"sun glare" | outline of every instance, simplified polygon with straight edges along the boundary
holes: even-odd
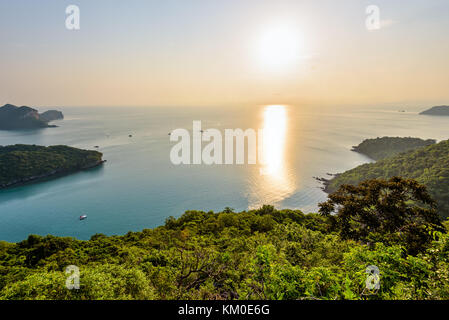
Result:
[[[260,37],[257,50],[260,62],[264,68],[275,70],[280,70],[293,65],[297,62],[302,48],[302,40],[296,28],[288,25],[278,25],[267,29]]]
[[[267,106],[264,112],[264,128],[263,149],[263,153],[265,165],[265,172],[270,175],[276,176],[281,175],[284,162],[286,133],[286,111],[284,106],[273,105],[271,106]]]

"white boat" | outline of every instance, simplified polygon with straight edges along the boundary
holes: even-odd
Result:
[[[79,220],[82,220],[87,219],[87,215],[81,215],[79,218]]]

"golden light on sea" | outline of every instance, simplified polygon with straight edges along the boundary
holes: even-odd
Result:
[[[271,106],[267,106],[264,111],[264,130],[262,146],[262,161],[264,164],[261,173],[275,177],[282,176],[282,172],[285,155],[286,134],[287,128],[287,117],[285,107],[278,105],[273,105]]]
[[[250,200],[250,207],[254,208],[266,204],[275,204],[286,198],[294,192],[295,188],[295,181],[289,168],[288,151],[288,114],[287,107],[282,105],[271,105],[264,107],[263,113],[263,138],[259,143],[259,161],[260,165],[259,172],[256,173],[255,182],[252,188],[252,196]]]

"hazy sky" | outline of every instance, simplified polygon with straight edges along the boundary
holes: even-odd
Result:
[[[63,1],[59,0],[0,0],[0,102],[34,106],[127,105],[208,105],[213,106],[267,104],[311,104],[416,105],[449,104],[449,0],[316,0],[312,1],[246,0],[139,0],[122,1],[102,0]],[[70,31],[65,28],[65,9],[70,3],[80,7],[81,30]],[[381,30],[369,31],[365,25],[367,5],[376,5],[380,8]]]

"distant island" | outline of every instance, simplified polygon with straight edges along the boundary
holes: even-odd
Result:
[[[323,190],[328,193],[335,192],[341,185],[356,185],[365,180],[370,179],[388,179],[395,176],[400,176],[405,178],[414,179],[426,186],[429,192],[437,202],[440,215],[444,217],[449,217],[449,139],[441,142],[394,155],[389,157],[384,158],[374,163],[364,164],[340,174],[329,180],[321,179],[325,186]],[[383,145],[386,140],[382,139],[371,141],[372,147],[375,150],[376,144]],[[411,138],[401,138],[407,141]]]
[[[381,137],[383,138],[369,139],[365,140],[357,146],[352,147],[352,151],[354,151],[363,154],[375,160],[379,160],[421,147],[429,146],[436,143],[436,140],[431,139],[425,140],[419,138],[405,137]]]
[[[49,121],[50,122],[54,120],[63,119],[63,115],[62,112],[54,110],[47,111],[41,114],[37,110],[30,107],[24,106],[20,107],[10,104],[6,104],[0,108],[0,130],[9,130],[32,129],[55,127],[54,125],[49,125]]]
[[[60,120],[64,119],[63,113],[60,111],[54,110],[50,110],[45,112],[44,111],[41,115],[40,113],[40,119],[44,121],[48,122],[56,120]]]
[[[449,116],[449,106],[437,106],[433,107],[420,113],[420,115],[426,115],[445,116]]]
[[[32,145],[12,145],[8,146],[0,146],[0,189],[14,186],[58,175],[63,175],[90,168],[103,164],[102,153],[96,151],[84,150],[62,145],[49,147]]]

